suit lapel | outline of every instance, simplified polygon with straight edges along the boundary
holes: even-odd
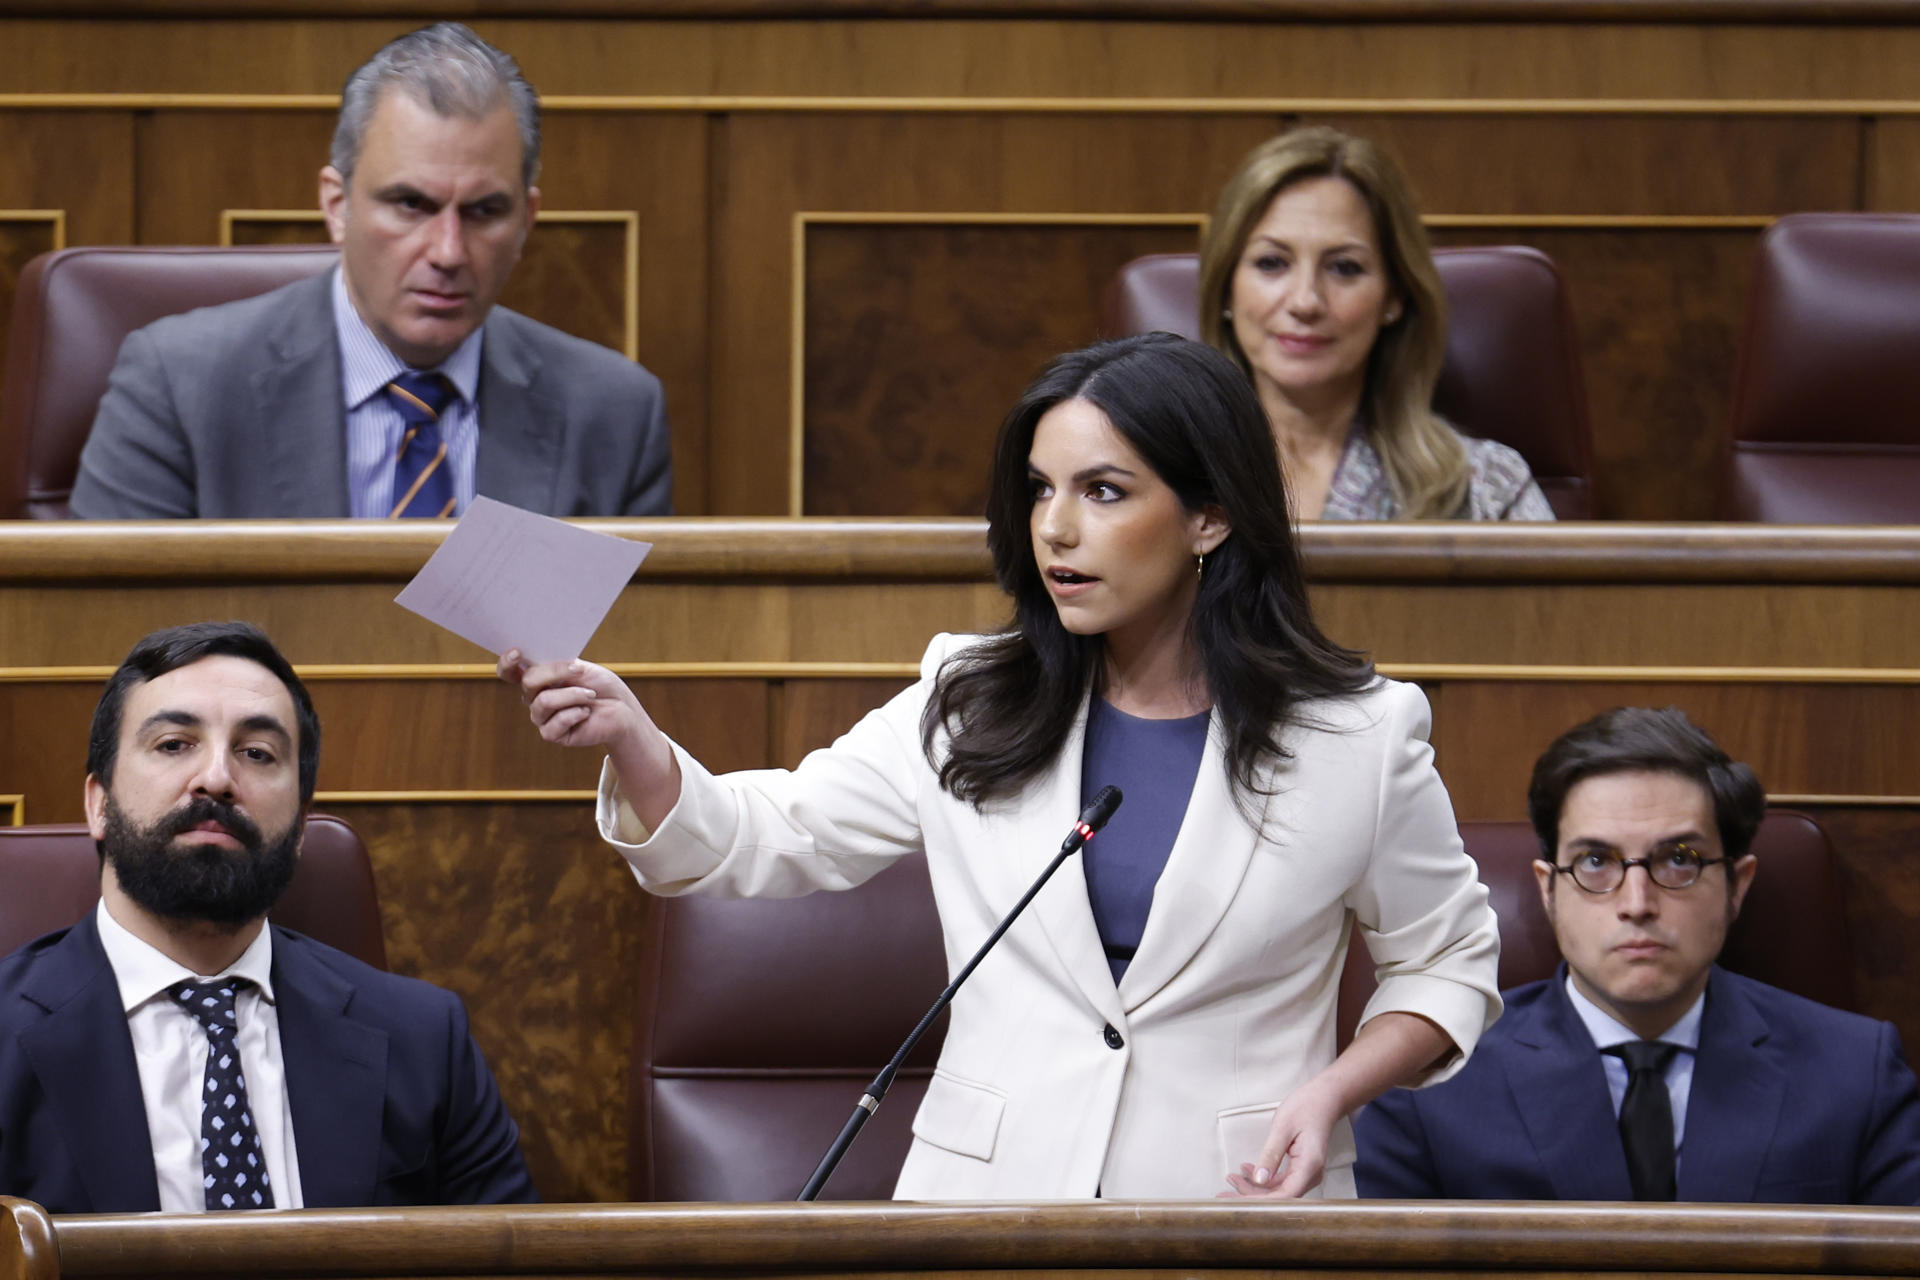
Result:
[[[303,1199],[306,1207],[364,1206],[375,1202],[386,1083],[388,1044],[386,1033],[353,1020],[348,1012],[356,988],[306,954],[305,941],[277,929],[274,940],[274,982],[289,1100],[292,1112]]]
[[[1747,995],[1717,967],[1711,972],[1688,1100],[1677,1189],[1680,1200],[1725,1203],[1751,1201],[1784,1104],[1788,1073],[1762,1048],[1769,1035],[1768,1023]]]
[[[114,974],[99,941],[96,921],[91,911],[35,967],[21,997],[44,1009],[46,1017],[20,1034],[19,1043],[38,1080],[90,1200],[99,1211],[131,1212],[157,1211],[160,1206],[151,1144],[134,1049]]]
[[[1125,1020],[1118,995],[1092,913],[1081,853],[1065,861],[1030,907],[1066,973],[1103,1018],[1111,1024]],[[1020,807],[1011,836],[1009,888],[1014,902],[1057,852],[1080,811],[1081,774],[1088,705],[1084,696],[1078,717],[1063,744],[1058,760]]]
[[[251,379],[251,420],[241,438],[257,440],[266,464],[262,469],[273,489],[271,510],[282,516],[301,518],[344,518],[351,514],[347,475],[345,409],[343,402],[341,363],[332,305],[332,271],[292,287],[292,304],[267,338],[272,357]]]
[[[1511,1048],[1501,1046],[1500,1059],[1528,1135],[1548,1175],[1556,1198],[1564,1200],[1632,1200],[1632,1189],[1603,1066],[1597,1048],[1566,997],[1564,965],[1550,981],[1551,988],[1537,1003],[1505,1017],[1513,1019]]]
[[[1129,1013],[1148,1000],[1184,968],[1217,927],[1234,898],[1252,858],[1259,833],[1240,816],[1224,765],[1224,731],[1217,716],[1210,721],[1209,733],[1190,800],[1164,870],[1157,884],[1139,947],[1120,984],[1121,1003]]]
[[[528,348],[518,329],[519,317],[496,306],[485,324],[479,397],[479,444],[476,471],[476,493],[531,511],[565,516],[569,504],[561,502],[558,490],[565,409],[560,390],[543,384],[540,363]]]

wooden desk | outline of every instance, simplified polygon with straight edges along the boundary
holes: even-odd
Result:
[[[907,1276],[933,1272],[952,1280],[1064,1272],[1078,1280],[1114,1277],[1332,1276],[1355,1273],[1460,1277],[1517,1271],[1545,1275],[1854,1276],[1911,1275],[1920,1264],[1920,1212],[1903,1209],[1825,1209],[1553,1204],[1365,1204],[1086,1203],[949,1207],[925,1204],[674,1206],[623,1205],[289,1212],[253,1215],[50,1217],[26,1202],[0,1199],[0,1280],[143,1276],[251,1277],[546,1276]]]
[[[523,1132],[537,1181],[550,1199],[618,1200],[626,1187],[626,1079],[637,935],[636,887],[593,835],[586,802],[599,762],[542,745],[484,654],[390,603],[442,537],[443,529],[334,524],[18,525],[0,528],[0,787],[34,823],[78,819],[87,727],[103,679],[138,637],[159,625],[237,616],[263,624],[311,683],[325,728],[319,804],[356,824],[373,854],[394,967],[460,991]],[[1589,713],[1623,702],[1681,705],[1757,769],[1775,796],[1817,814],[1837,841],[1862,1005],[1920,1043],[1920,992],[1910,958],[1920,937],[1920,746],[1920,530],[1627,525],[1507,527],[1450,525],[1311,527],[1303,537],[1318,612],[1335,638],[1369,648],[1387,672],[1423,683],[1434,705],[1437,757],[1462,819],[1519,818],[1530,763],[1552,737]],[[716,769],[791,763],[909,681],[931,632],[987,629],[1005,617],[976,522],[675,520],[592,525],[657,544],[588,652],[629,677],[662,724]]]

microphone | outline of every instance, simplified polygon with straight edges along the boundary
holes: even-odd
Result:
[[[1109,785],[1100,790],[1083,811],[1062,846],[1062,853],[1070,854],[1081,847],[1110,820],[1122,801],[1122,793],[1117,787]]]
[[[1079,817],[1054,858],[939,996],[892,1058],[868,1086],[845,1125],[797,1198],[798,1202],[814,1201],[869,1117],[875,1113],[903,1063],[961,986],[1051,877],[1058,867],[1106,825],[1122,802],[1122,792],[1111,784],[1098,792]]]

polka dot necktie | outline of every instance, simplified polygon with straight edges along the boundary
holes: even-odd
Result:
[[[383,389],[407,426],[396,459],[394,497],[390,517],[429,518],[451,516],[456,501],[446,444],[438,425],[441,414],[457,395],[451,383],[441,374],[410,372],[401,375]]]
[[[273,1194],[252,1115],[236,1040],[235,993],[254,985],[246,979],[232,978],[209,983],[182,981],[169,988],[170,995],[203,1027],[209,1040],[202,1095],[201,1145],[205,1207],[210,1211],[273,1208]]]
[[[1670,1097],[1665,1078],[1666,1068],[1679,1050],[1674,1044],[1640,1041],[1611,1046],[1602,1052],[1623,1058],[1630,1073],[1618,1120],[1635,1201],[1673,1201],[1676,1197],[1675,1139]]]

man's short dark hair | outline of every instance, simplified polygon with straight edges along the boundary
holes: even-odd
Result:
[[[1548,863],[1557,861],[1559,822],[1568,792],[1586,778],[1626,772],[1671,773],[1700,784],[1711,797],[1723,855],[1731,859],[1745,856],[1765,812],[1766,800],[1763,787],[1752,768],[1731,758],[1678,708],[1617,707],[1592,718],[1561,735],[1536,762],[1528,792],[1529,816]]]
[[[300,796],[303,807],[311,801],[316,782],[320,748],[320,726],[310,695],[292,667],[262,631],[248,623],[235,621],[190,624],[153,632],[138,642],[108,681],[92,719],[86,768],[104,786],[109,786],[117,756],[125,700],[129,689],[211,656],[232,656],[251,661],[271,672],[286,688],[296,709]]]

